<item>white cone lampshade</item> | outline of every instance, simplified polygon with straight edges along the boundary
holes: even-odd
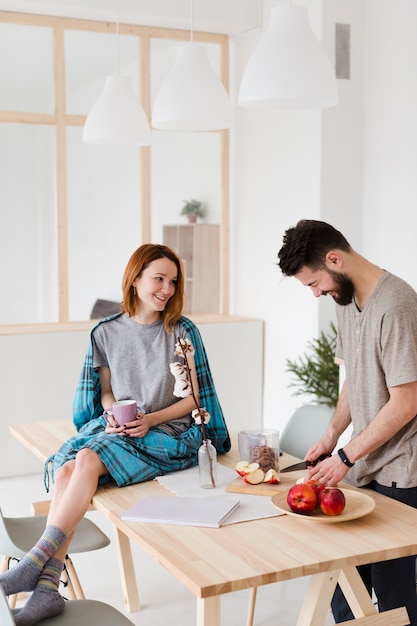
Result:
[[[152,126],[157,129],[175,131],[209,131],[227,128],[231,125],[231,105],[227,92],[219,78],[209,63],[206,49],[200,44],[189,43],[180,46],[177,50],[176,60],[173,68],[164,81],[158,93],[154,104],[152,118]]]
[[[151,144],[151,132],[148,120],[139,102],[134,95],[128,78],[116,75],[106,77],[104,89],[92,108],[88,116],[84,127],[82,140],[86,143],[105,145],[138,147]]]
[[[239,106],[278,109],[305,109],[327,107],[336,105],[338,101],[336,78],[331,64],[322,47],[314,35],[310,27],[306,8],[299,6],[272,7],[270,20],[264,35],[247,63],[240,85]]]

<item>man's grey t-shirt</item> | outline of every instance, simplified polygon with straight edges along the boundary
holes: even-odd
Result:
[[[93,333],[93,368],[109,367],[111,372],[111,387],[116,400],[132,399],[136,400],[139,412],[150,413],[165,408],[177,402],[178,398],[173,395],[175,380],[169,368],[170,363],[183,360],[175,354],[175,346],[179,335],[182,339],[189,338],[187,332],[178,324],[170,335],[165,330],[162,317],[154,324],[140,325],[123,313],[116,318],[98,326]],[[169,434],[177,435],[186,430],[193,421],[189,413],[188,415],[157,426]]]
[[[364,309],[360,312],[354,302],[346,306],[337,306],[338,330],[338,341],[336,357],[344,360],[350,410],[353,427],[352,437],[360,433],[389,400],[388,388],[417,381],[417,294],[405,281],[387,272],[381,279]],[[394,481],[399,488],[417,487],[417,418],[414,418],[385,444],[358,461],[345,477],[347,481],[362,486],[373,480],[390,487]]]

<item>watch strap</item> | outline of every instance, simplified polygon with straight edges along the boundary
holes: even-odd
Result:
[[[338,450],[338,454],[340,458],[345,465],[350,468],[354,466],[354,463],[351,462],[346,455],[342,447]]]

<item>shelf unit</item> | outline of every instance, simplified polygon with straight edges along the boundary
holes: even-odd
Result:
[[[220,309],[220,226],[216,224],[188,224],[186,225],[163,225],[163,242],[177,253],[184,265],[186,304],[185,313],[218,313]]]

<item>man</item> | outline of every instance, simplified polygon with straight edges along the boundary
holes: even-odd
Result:
[[[359,487],[367,487],[417,508],[417,294],[406,282],[375,265],[355,251],[341,233],[327,223],[313,220],[302,220],[285,232],[282,247],[278,254],[280,269],[285,276],[293,276],[312,290],[314,296],[330,295],[336,303],[338,330],[336,357],[345,362],[346,378],[335,412],[324,435],[306,454],[306,459],[315,460],[322,454],[333,452],[340,436],[351,422],[353,427],[351,440],[344,447],[309,471],[308,477],[331,486],[343,480]],[[380,612],[406,605],[411,625],[417,626],[417,608],[415,556],[360,567],[359,571],[369,592],[374,591]],[[337,624],[354,618],[338,586],[332,602],[333,613]]]

